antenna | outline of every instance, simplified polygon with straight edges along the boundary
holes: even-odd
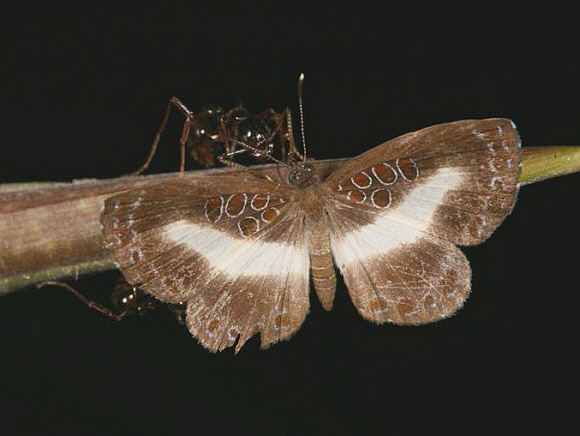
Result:
[[[306,160],[306,153],[305,130],[304,125],[303,104],[302,91],[304,79],[305,76],[302,72],[299,77],[298,86],[298,100],[299,104],[300,122],[302,141],[303,145],[303,149],[304,161]]]
[[[298,95],[300,115],[300,123],[303,147],[303,152],[302,161],[297,164],[292,165],[292,170],[288,176],[288,180],[291,185],[297,186],[301,186],[308,183],[314,173],[314,167],[309,163],[307,163],[305,134],[304,121],[303,100],[302,91],[304,79],[304,75],[302,72],[299,77],[298,86]]]

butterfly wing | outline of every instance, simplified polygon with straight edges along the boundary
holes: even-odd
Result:
[[[489,237],[511,211],[515,203],[521,169],[521,153],[519,137],[512,122],[504,119],[489,119],[477,121],[462,121],[434,126],[396,138],[361,155],[330,175],[324,183],[331,196],[325,209],[328,217],[332,253],[346,283],[355,306],[366,319],[381,323],[387,321],[404,324],[426,323],[449,316],[462,305],[469,292],[471,273],[467,258],[454,244],[467,245],[480,243]]]
[[[236,344],[236,352],[255,333],[260,333],[262,347],[291,336],[301,325],[309,309],[308,289],[309,259],[301,212],[291,200],[291,188],[243,173],[235,176],[210,176],[206,178],[189,178],[185,175],[170,181],[120,194],[107,200],[101,218],[105,240],[128,282],[149,292],[164,302],[187,302],[187,325],[194,336],[207,348],[217,351]]]

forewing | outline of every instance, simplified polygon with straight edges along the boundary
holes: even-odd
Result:
[[[105,240],[127,280],[154,295],[164,302],[187,302],[187,325],[194,336],[207,348],[217,351],[236,344],[236,352],[255,333],[260,333],[263,347],[282,339],[288,339],[301,325],[308,311],[308,278],[309,260],[301,211],[291,200],[291,189],[265,180],[256,179],[243,174],[190,179],[185,176],[153,186],[124,193],[107,200],[101,218]]]
[[[376,322],[417,323],[430,322],[450,315],[462,305],[469,292],[471,271],[465,256],[454,244],[467,245],[483,242],[511,212],[516,199],[521,168],[521,153],[519,137],[512,122],[503,118],[477,121],[462,121],[434,126],[394,139],[354,159],[329,176],[325,183],[331,199],[327,204],[333,256],[344,277],[354,303],[363,316]]]

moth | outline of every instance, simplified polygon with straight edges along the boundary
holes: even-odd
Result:
[[[364,318],[376,323],[423,324],[446,318],[460,308],[470,292],[471,272],[468,261],[457,245],[473,245],[485,241],[514,208],[521,169],[521,146],[514,122],[500,118],[451,122],[430,127],[392,139],[352,159],[337,161],[298,161],[289,166],[271,165],[229,169],[206,176],[186,173],[145,188],[128,191],[107,199],[101,216],[103,237],[127,281],[165,302],[186,304],[186,323],[190,331],[208,350],[217,351],[234,346],[236,353],[255,333],[260,333],[262,348],[292,336],[301,326],[309,310],[310,279],[324,309],[332,309],[336,286],[335,264],[344,279],[354,306]]]

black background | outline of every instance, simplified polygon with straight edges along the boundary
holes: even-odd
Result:
[[[258,434],[380,434],[390,430],[407,433],[422,431],[527,430],[566,423],[565,393],[577,377],[576,337],[578,244],[579,178],[578,174],[524,187],[513,213],[485,244],[465,249],[473,269],[472,294],[463,309],[450,319],[421,327],[376,326],[358,316],[340,280],[334,310],[326,314],[312,295],[310,315],[294,338],[262,351],[255,337],[235,357],[232,350],[210,354],[165,309],[118,323],[90,310],[65,291],[28,289],[0,298],[0,420],[2,433],[159,434],[249,433]],[[577,37],[561,9],[555,16],[545,10],[513,12],[489,5],[466,10],[422,10],[414,4],[409,10],[361,9],[363,5],[302,10],[295,2],[277,10],[267,5],[230,7],[191,2],[188,6],[137,4],[128,7],[51,2],[43,7],[23,3],[2,17],[2,139],[0,183],[113,177],[133,171],[143,162],[169,97],[177,95],[193,110],[211,102],[230,108],[241,100],[253,111],[290,106],[297,114],[296,83],[300,71],[305,73],[306,136],[311,157],[352,157],[395,136],[440,122],[494,116],[511,117],[518,126],[524,145],[580,145],[577,65]],[[175,114],[150,172],[175,171],[178,167],[178,138],[183,118]],[[109,273],[81,279],[74,287],[105,295],[117,277]]]

